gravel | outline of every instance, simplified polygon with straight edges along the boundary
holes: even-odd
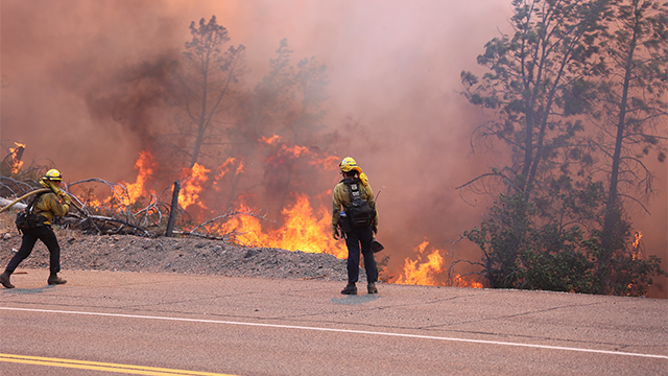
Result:
[[[55,229],[61,248],[61,262],[62,274],[66,276],[66,270],[95,270],[137,272],[150,272],[207,275],[219,275],[237,277],[255,277],[277,279],[315,279],[331,281],[347,281],[346,261],[325,253],[311,253],[259,247],[249,248],[230,245],[220,241],[191,238],[146,238],[126,235],[95,236],[64,229]],[[0,228],[0,268],[4,268],[21,245],[21,237],[14,228]],[[49,252],[39,240],[31,255],[21,263],[17,271],[23,268],[49,268]],[[359,279],[366,280],[362,267]]]

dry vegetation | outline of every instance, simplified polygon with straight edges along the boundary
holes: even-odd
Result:
[[[77,231],[53,226],[61,246],[61,261],[64,277],[67,270],[102,270],[115,271],[221,275],[289,279],[315,279],[335,281],[343,281],[347,280],[346,262],[328,254],[318,254],[257,247],[251,248],[235,246],[222,241],[194,238],[151,238],[128,235],[87,235]],[[13,223],[16,213],[15,209],[0,214],[0,267],[4,268],[21,244],[21,237]],[[31,256],[22,263],[19,268],[48,268],[48,251],[42,243],[38,242]],[[361,269],[361,280],[366,280]]]

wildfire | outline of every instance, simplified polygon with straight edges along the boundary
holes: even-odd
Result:
[[[282,210],[282,214],[284,218],[283,225],[275,230],[263,229],[259,218],[247,216],[236,217],[225,224],[224,231],[229,232],[234,231],[241,234],[238,238],[246,244],[297,251],[297,250],[310,253],[327,253],[332,254],[338,258],[347,258],[347,251],[343,242],[338,242],[329,235],[331,218],[327,209],[322,209],[315,216],[307,196],[297,193],[295,204]],[[249,210],[242,205],[238,211]]]
[[[262,137],[258,142],[277,147],[272,154],[266,159],[270,162],[277,163],[283,162],[284,158],[293,159],[304,157],[308,157],[309,159],[308,164],[325,168],[330,168],[338,164],[338,158],[335,156],[326,156],[322,157],[318,156],[319,151],[316,147],[312,149],[308,147],[299,145],[289,146],[285,144],[281,144],[281,137],[277,135],[270,137]]]
[[[13,161],[11,169],[11,173],[14,174],[18,173],[23,165],[22,156],[26,145],[15,142],[16,148],[9,148],[10,153],[12,156],[12,161]]]
[[[456,287],[466,287],[479,288],[483,288],[483,284],[478,282],[469,282],[463,279],[461,275],[460,274],[456,274],[453,280],[453,284],[452,285]]]
[[[257,140],[261,142],[269,145],[273,145],[278,143],[279,142],[280,142],[281,137],[278,135],[273,135],[272,137],[268,137],[264,136],[259,140]]]
[[[214,185],[217,185],[222,178],[228,174],[235,164],[237,164],[234,174],[239,175],[244,172],[244,164],[242,160],[237,161],[237,158],[231,157],[224,162],[217,169]]]
[[[203,166],[195,163],[191,170],[185,170],[186,178],[182,185],[181,191],[179,193],[178,201],[184,209],[192,205],[197,205],[205,209],[206,207],[203,202],[198,198],[203,189],[203,185],[208,179],[207,173],[211,172]]]
[[[135,203],[140,198],[146,194],[145,187],[146,182],[150,179],[156,166],[152,155],[148,149],[140,153],[139,157],[135,163],[134,169],[138,171],[137,177],[135,183],[127,183],[122,181],[120,184],[125,187],[125,191],[119,187],[114,188],[115,194],[109,196],[105,201],[105,203],[110,203],[115,197],[120,199],[121,204],[125,206],[129,206]],[[95,199],[91,199],[88,204],[91,206],[98,206],[100,205],[99,201]]]
[[[643,236],[642,232],[639,231],[634,234],[634,241],[632,245],[634,249],[638,248],[640,241]]]
[[[129,202],[124,204],[135,203],[144,193],[145,184],[152,175],[154,171],[155,165],[153,158],[149,150],[141,152],[138,159],[135,164],[134,168],[139,171],[135,184],[129,184],[125,187],[128,191],[128,196]]]
[[[228,217],[223,221],[206,225],[209,231],[232,234],[237,241],[248,246],[255,246],[313,253],[327,253],[341,259],[347,259],[347,250],[344,241],[333,239],[331,235],[331,190],[314,196],[296,192],[290,194],[294,201],[281,209],[281,219],[276,222],[266,221],[260,216],[253,213],[246,203],[254,195],[236,196],[235,215]],[[211,216],[216,210],[208,208],[206,198],[211,196],[205,189],[223,190],[223,178],[231,174],[239,175],[244,173],[244,159],[230,157],[212,171],[197,163],[189,169],[184,169],[178,200],[180,208],[196,211],[195,220],[203,220],[205,216]],[[399,277],[391,283],[419,285],[468,287],[483,288],[481,283],[467,281],[463,276],[457,275],[448,283],[444,277],[445,267],[444,252],[429,246],[429,241],[425,240],[414,249],[416,258],[407,257],[404,261],[403,269]],[[283,163],[302,157],[305,163],[331,168],[336,165],[338,158],[321,154],[317,148],[310,149],[302,146],[289,146],[282,144],[280,136],[275,135],[257,141],[272,146],[272,157],[266,159],[271,163]],[[135,165],[138,174],[135,184],[126,184],[127,198],[123,200],[123,204],[128,205],[135,203],[145,192],[148,181],[153,176],[156,165],[150,152],[147,150],[141,153]],[[638,233],[636,238],[638,242],[642,234]]]
[[[441,250],[435,249],[425,257],[427,247],[429,246],[429,242],[425,240],[414,250],[419,257],[414,260],[406,258],[404,264],[403,273],[394,283],[401,284],[443,286],[447,284],[438,279],[439,275],[444,272],[444,259]],[[460,287],[484,288],[482,283],[466,281],[460,274],[456,274],[452,281],[451,286]]]
[[[632,244],[632,256],[634,260],[638,259],[640,256],[640,250],[639,248],[640,244],[640,240],[641,240],[643,236],[642,232],[639,231],[634,233],[634,240]]]
[[[419,263],[422,259],[429,242],[425,240],[415,249],[419,259],[413,260],[406,258],[405,261],[403,273],[395,283],[399,284],[428,285],[446,285],[442,282],[438,282],[435,277],[439,273],[443,272],[444,259],[441,255],[441,251],[437,249],[427,256],[426,262]]]
[[[322,168],[330,168],[333,166],[337,166],[339,162],[339,158],[332,156],[328,157],[326,157],[322,159],[314,160],[308,162],[312,165],[319,166]]]

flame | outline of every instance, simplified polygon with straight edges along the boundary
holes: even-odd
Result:
[[[91,198],[84,202],[84,206],[87,206],[93,208],[98,207],[102,205],[102,202],[97,198]]]
[[[640,242],[643,236],[642,232],[638,231],[634,233],[634,240],[632,244],[632,256],[633,260],[639,259],[640,257],[640,250],[639,245],[640,247]]]
[[[419,263],[423,258],[422,256],[430,242],[424,240],[415,250],[418,255],[418,259],[412,260],[406,257],[402,276],[401,274],[395,283],[399,284],[430,285],[434,286],[439,285],[445,285],[444,283],[436,280],[435,276],[443,271],[444,259],[441,255],[441,251],[437,249],[427,256],[427,261]]]
[[[223,177],[228,174],[232,166],[236,163],[237,163],[237,158],[231,157],[230,157],[218,167],[217,179],[219,180]],[[243,161],[239,161],[235,173],[237,175],[243,172]]]
[[[438,275],[444,272],[444,257],[442,256],[443,250],[435,249],[425,257],[426,252],[429,242],[425,240],[414,250],[419,257],[414,260],[406,258],[404,264],[403,272],[394,283],[401,284],[423,285],[436,286],[444,286],[447,284],[439,280]],[[483,288],[483,284],[477,282],[465,280],[461,275],[456,274],[452,282],[452,286],[459,287]]]
[[[124,203],[127,205],[135,202],[145,193],[144,190],[145,184],[152,175],[155,168],[155,164],[153,160],[153,157],[149,150],[141,152],[138,159],[135,164],[134,168],[139,171],[137,178],[135,183],[126,185],[126,187],[128,194],[129,203]]]
[[[211,171],[199,164],[195,163],[190,171],[185,170],[186,176],[179,193],[178,201],[184,209],[192,205],[197,205],[204,209],[207,209],[203,202],[199,200],[200,194],[204,189],[202,185],[208,180],[207,173]]]
[[[244,171],[244,165],[243,161],[240,161],[237,167],[236,171],[236,175],[239,175],[243,173]]]
[[[280,142],[281,137],[278,135],[273,135],[273,136],[268,138],[265,136],[258,140],[260,142],[265,143],[269,145],[273,145],[278,143],[279,142]]]
[[[288,155],[294,158],[298,158],[305,155],[309,155],[311,154],[310,150],[306,147],[297,145],[292,147],[288,147],[284,144],[281,149],[281,153],[285,155]]]
[[[458,287],[462,287],[483,288],[483,284],[478,282],[473,281],[469,282],[463,279],[461,275],[460,274],[456,274],[453,280],[453,282],[452,286]]]
[[[248,245],[285,249],[292,251],[299,251],[311,253],[328,253],[340,258],[347,258],[347,250],[343,242],[338,242],[330,236],[331,217],[327,209],[323,208],[315,216],[307,196],[302,194],[295,194],[296,199],[293,205],[282,210],[282,214],[284,218],[283,225],[275,230],[263,230],[262,225],[259,218],[247,215],[236,217],[226,223],[223,231],[230,232],[234,231],[241,234],[238,239]],[[245,205],[239,205],[239,211],[249,211]]]
[[[326,168],[331,169],[339,166],[339,158],[332,156],[329,157],[326,157],[322,159],[309,161],[309,164],[323,168]]]
[[[347,249],[344,241],[333,239],[331,235],[331,215],[330,211],[331,189],[320,194],[312,196],[296,192],[292,193],[293,202],[281,210],[281,220],[276,222],[265,221],[248,207],[245,200],[254,196],[237,196],[235,209],[237,215],[229,217],[223,222],[213,222],[204,226],[210,231],[232,236],[238,242],[247,246],[255,246],[313,253],[328,253],[340,259],[347,259]],[[196,162],[192,168],[183,170],[182,186],[178,198],[180,206],[184,209],[190,208],[198,214],[191,218],[210,218],[216,210],[207,208],[206,189],[223,189],[218,184],[229,174],[239,175],[244,173],[244,159],[231,157],[212,171]],[[444,268],[444,252],[438,249],[428,251],[429,242],[425,240],[413,249],[417,257],[412,260],[410,256],[404,260],[403,270],[398,278],[389,283],[440,286],[450,285],[460,287],[482,288],[484,284],[468,280],[458,274],[449,283],[443,278]],[[324,156],[318,149],[301,146],[289,146],[280,144],[280,136],[275,135],[268,138],[264,137],[258,141],[274,146],[270,156],[267,160],[278,164],[302,157],[309,157],[305,160],[308,164],[331,168],[338,165],[338,157]],[[135,164],[138,175],[135,183],[127,185],[127,197],[121,201],[126,205],[133,204],[143,195],[147,184],[157,168],[150,150],[141,153]],[[90,197],[88,205],[92,207],[99,206],[99,202]],[[642,234],[638,231],[633,248],[637,248]],[[318,206],[312,206],[313,202],[320,202]],[[210,178],[213,184],[206,185]]]
[[[643,236],[642,232],[639,231],[634,234],[634,241],[632,245],[634,249],[638,248],[640,241]]]
[[[153,173],[156,167],[152,154],[149,150],[143,150],[140,154],[134,166],[134,170],[138,170],[138,174],[135,183],[127,183],[122,180],[119,184],[125,187],[125,191],[120,187],[114,187],[113,189],[115,194],[111,194],[104,202],[108,204],[112,202],[115,198],[120,197],[121,204],[125,206],[129,206],[135,203],[141,197],[146,194],[145,189],[145,185],[149,180]],[[89,206],[99,206],[100,202],[92,198],[89,202]]]
[[[13,164],[12,162],[11,173],[14,174],[19,172],[21,167],[23,166],[22,155],[26,145],[20,143],[14,142],[17,148],[9,148],[10,153],[12,156]]]

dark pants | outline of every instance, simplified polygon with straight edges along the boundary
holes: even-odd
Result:
[[[364,258],[364,265],[367,276],[367,282],[377,282],[378,276],[378,271],[373,252],[371,250],[371,242],[373,238],[373,234],[371,226],[361,228],[353,228],[352,231],[346,234],[346,243],[348,250],[347,268],[348,270],[348,283],[358,282],[360,257],[360,244],[361,246],[361,253]]]
[[[50,226],[41,226],[34,229],[24,230],[23,235],[22,244],[18,252],[10,261],[5,271],[11,273],[13,273],[20,263],[31,254],[35,244],[38,239],[44,243],[49,251],[50,255],[50,270],[51,274],[57,274],[60,270],[60,248],[55,234]]]

